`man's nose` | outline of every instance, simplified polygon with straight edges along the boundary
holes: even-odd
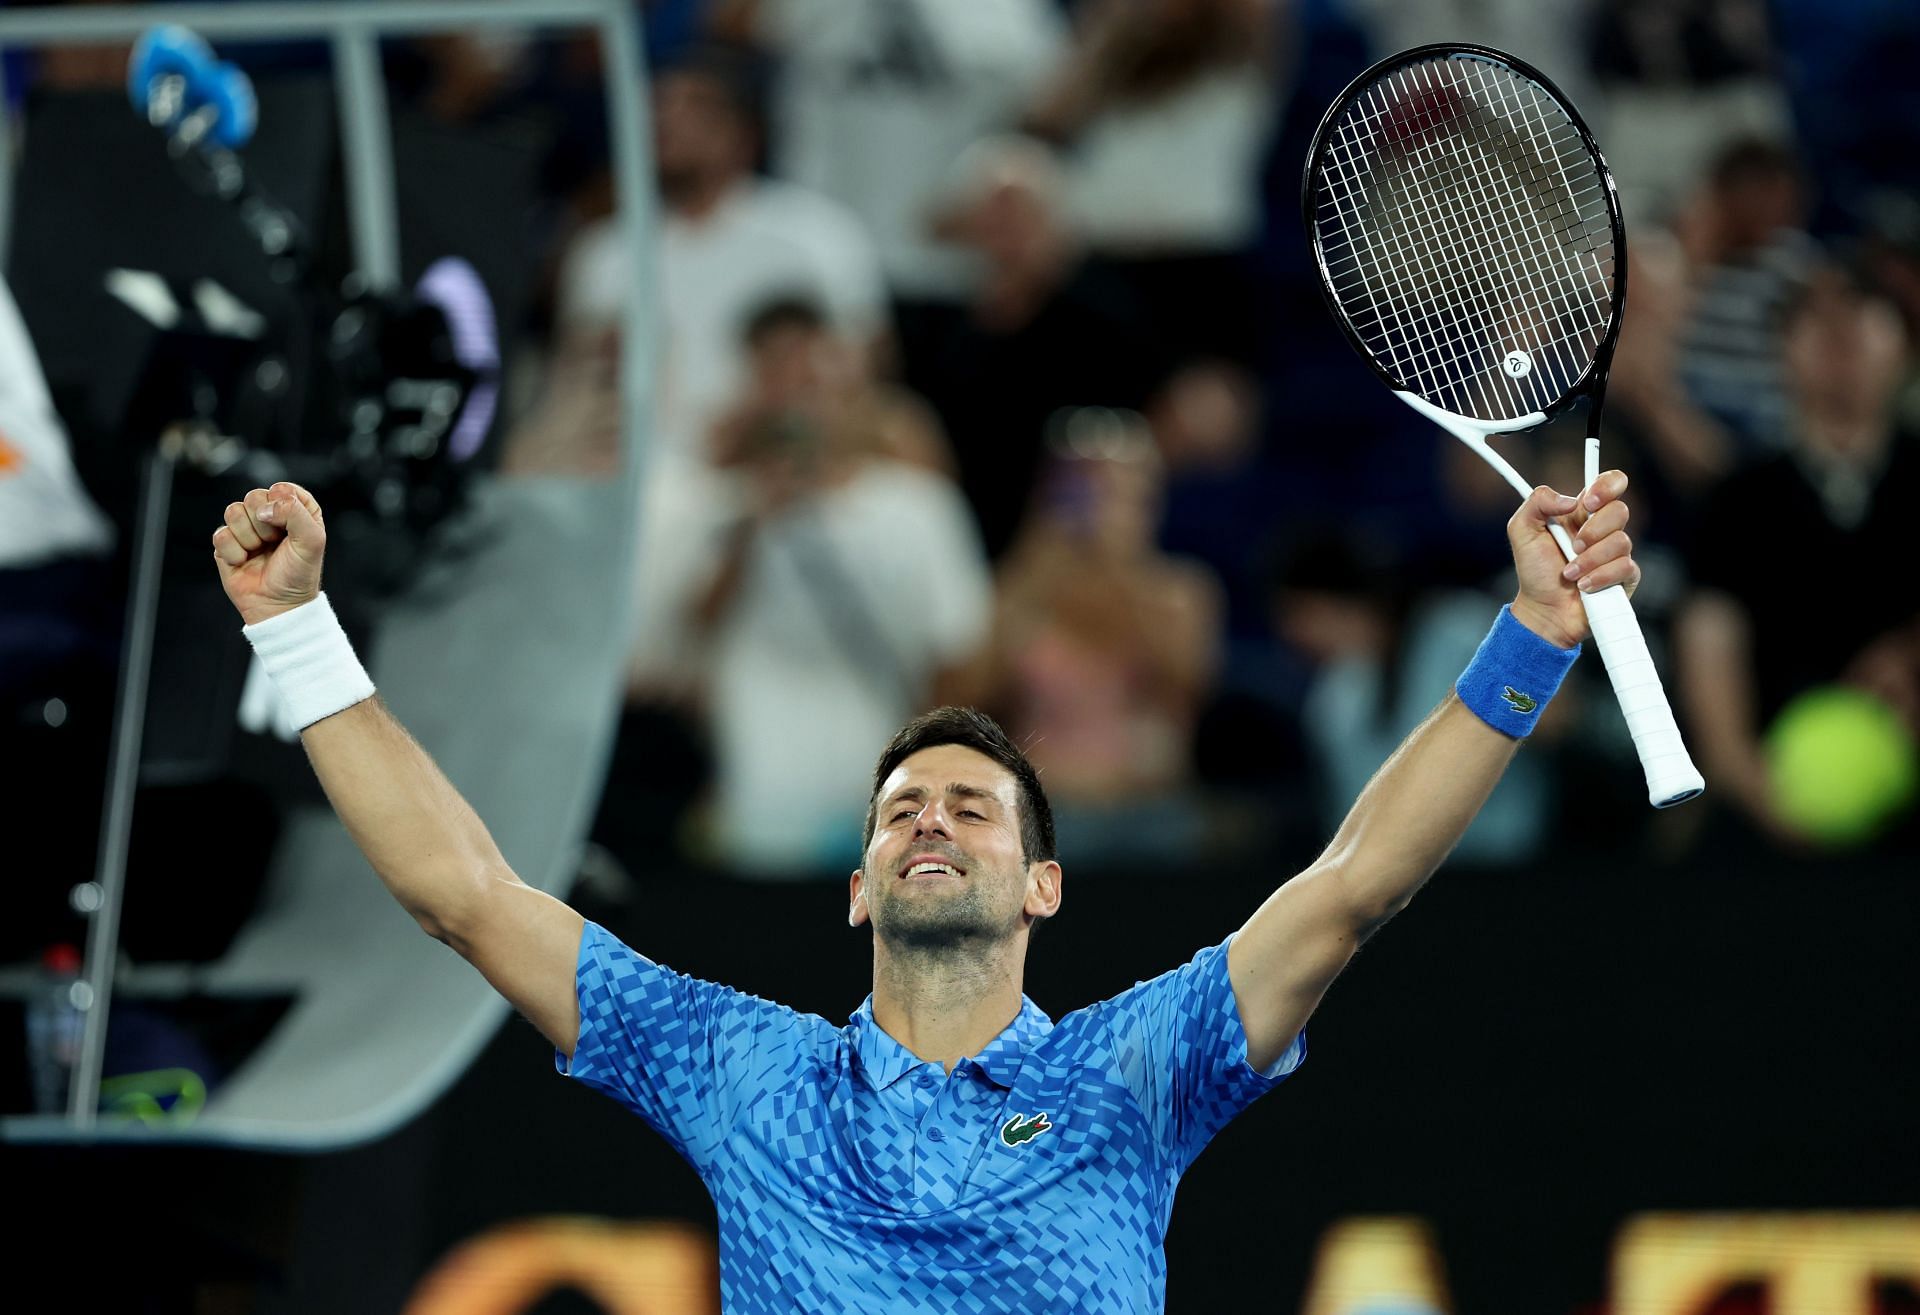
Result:
[[[943,839],[951,840],[951,830],[942,805],[937,799],[928,802],[916,816],[914,831],[915,839],[931,836],[937,836]]]

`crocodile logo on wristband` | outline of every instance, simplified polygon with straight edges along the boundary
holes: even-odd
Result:
[[[1514,710],[1523,715],[1532,714],[1538,707],[1537,701],[1531,696],[1519,691],[1509,685],[1504,687],[1501,696]]]

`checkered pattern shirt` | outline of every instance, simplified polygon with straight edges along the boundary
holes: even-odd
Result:
[[[697,1169],[717,1203],[723,1306],[732,1315],[790,1312],[914,1312],[920,1315],[1004,1315],[1011,1312],[1160,1312],[1165,1300],[1164,1238],[1179,1178],[1219,1129],[1298,1066],[1305,1054],[1304,1032],[1267,1073],[1253,1070],[1227,971],[1226,942],[1206,949],[1184,966],[1054,1022],[1028,999],[1002,1033],[947,1074],[939,1063],[919,1059],[875,1024],[870,996],[845,1027],[661,967],[588,922],[576,965],[581,1027],[572,1061],[556,1053],[557,1069],[621,1101],[661,1134]]]

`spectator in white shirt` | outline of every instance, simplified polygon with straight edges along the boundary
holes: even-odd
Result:
[[[760,142],[753,66],[744,54],[705,48],[656,75],[653,99],[656,159],[661,199],[655,279],[646,280],[658,298],[655,397],[636,580],[639,627],[631,684],[637,700],[682,696],[694,684],[697,655],[681,624],[692,588],[711,565],[710,550],[731,511],[728,481],[715,477],[706,458],[712,425],[744,385],[743,329],[754,311],[776,297],[805,296],[824,307],[834,330],[871,346],[887,329],[884,291],[873,249],[858,220],[827,198],[753,173]],[[561,360],[612,359],[610,345],[639,253],[624,244],[618,225],[609,220],[583,230],[566,257],[561,276],[559,353]],[[610,372],[563,371],[554,382],[614,386]]]
[[[741,336],[747,317],[773,297],[804,295],[824,305],[836,330],[866,340],[886,330],[884,291],[872,244],[859,220],[841,205],[806,189],[758,176],[752,170],[761,145],[752,67],[744,56],[709,48],[656,75],[653,100],[656,160],[661,200],[658,263],[661,322],[660,431],[655,440],[683,452],[698,452],[714,415],[737,393],[743,373]],[[611,330],[618,323],[635,253],[623,245],[618,225],[610,220],[591,225],[573,243],[562,270],[559,312],[563,334]]]
[[[940,465],[944,443],[924,406],[873,383],[857,353],[814,308],[790,300],[769,306],[750,323],[749,391],[720,428],[719,458],[747,487],[746,505],[693,609],[694,625],[711,640],[709,711],[716,772],[713,822],[719,856],[735,870],[766,877],[842,874],[858,851],[874,737],[940,700],[935,695],[984,642],[990,614],[991,583],[972,514]]]

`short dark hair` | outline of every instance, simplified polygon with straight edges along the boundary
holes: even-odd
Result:
[[[773,334],[787,330],[822,331],[828,328],[827,316],[818,302],[807,296],[795,294],[778,296],[758,306],[746,320],[741,338],[749,349],[757,349]]]
[[[762,134],[766,118],[769,78],[769,62],[765,56],[747,46],[714,40],[689,46],[657,66],[655,77],[662,78],[679,74],[702,79],[720,92],[729,110],[757,134]]]
[[[1801,160],[1792,148],[1774,139],[1762,136],[1745,136],[1727,143],[1713,158],[1707,173],[1715,187],[1723,190],[1749,183],[1788,180],[1797,184],[1804,182],[1805,175]]]
[[[900,729],[884,749],[876,766],[862,840],[863,856],[875,830],[881,789],[895,768],[908,757],[925,749],[955,744],[972,749],[1011,772],[1018,786],[1023,859],[1028,863],[1051,860],[1056,856],[1053,816],[1036,769],[998,723],[977,709],[947,706],[917,716]]]
[[[1774,311],[1774,326],[1782,335],[1789,331],[1803,315],[1830,299],[1882,302],[1905,318],[1898,298],[1857,261],[1839,260],[1821,264],[1792,286]]]

